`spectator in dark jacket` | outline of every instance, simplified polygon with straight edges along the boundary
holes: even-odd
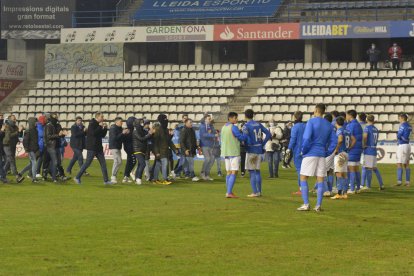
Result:
[[[60,140],[60,136],[63,135],[63,131],[60,129],[58,133],[58,120],[56,114],[51,114],[49,120],[44,129],[44,143],[48,154],[50,158],[49,167],[52,177],[52,181],[56,183],[57,181],[57,172],[59,163],[58,158],[59,153],[57,149],[58,149],[60,142],[57,142]],[[48,168],[44,168],[44,170]]]
[[[18,184],[24,180],[24,174],[28,171],[32,179],[33,184],[34,183],[38,182],[36,178],[37,168],[37,163],[36,165],[37,160],[40,155],[39,145],[38,138],[38,134],[36,126],[37,119],[34,117],[30,117],[28,120],[28,128],[25,132],[23,138],[23,145],[25,150],[29,157],[30,161],[28,165],[18,174],[18,180],[17,178]]]
[[[123,140],[123,146],[127,156],[126,164],[124,174],[123,183],[129,183],[133,181],[129,178],[134,168],[136,163],[136,159],[133,153],[133,147],[132,134],[134,130],[134,123],[136,119],[135,117],[129,117],[126,121],[126,125],[128,130],[129,130],[128,134],[126,134]]]
[[[370,70],[378,70],[378,65],[379,57],[381,52],[376,48],[375,44],[372,44],[370,48],[367,51],[367,53],[370,65]]]
[[[156,159],[157,160],[154,172],[154,180],[161,184],[168,185],[172,183],[168,181],[168,156],[170,148],[176,152],[178,151],[175,146],[172,142],[169,136],[168,129],[168,117],[164,114],[160,114],[158,117],[158,121],[160,125],[159,129],[154,133],[153,141],[154,141],[153,147],[153,151]],[[158,175],[161,169],[164,181],[158,182]]]
[[[82,118],[82,117],[77,116],[76,120],[74,125],[72,125],[71,130],[70,145],[73,151],[73,156],[66,170],[67,173],[70,174],[75,163],[78,162],[79,167],[81,168],[83,164],[83,150],[85,149],[86,137],[86,131]]]
[[[56,133],[59,133],[59,136],[56,142],[57,162],[57,170],[58,176],[62,179],[60,180],[66,181],[67,179],[63,166],[63,161],[64,149],[67,145],[67,142],[65,136],[66,136],[66,132],[62,127],[60,123],[58,122],[55,127],[56,129]],[[56,119],[58,119],[57,114],[56,115]]]
[[[142,182],[142,177],[144,170],[146,166],[146,156],[148,149],[148,141],[151,137],[153,132],[149,128],[149,124],[145,124],[144,119],[137,119],[135,122],[135,129],[133,132],[133,151],[136,159],[138,163],[137,169],[135,175],[136,184],[141,186]]]
[[[8,183],[8,181],[6,177],[6,173],[4,169],[5,152],[4,151],[3,140],[5,136],[5,130],[6,126],[4,122],[3,115],[4,114],[0,114],[0,181],[4,183]]]
[[[77,184],[81,184],[81,178],[85,171],[91,164],[95,156],[97,158],[100,164],[101,169],[104,180],[104,185],[109,185],[113,184],[108,178],[107,168],[105,158],[103,150],[102,140],[106,135],[108,131],[106,123],[104,123],[104,118],[103,113],[99,112],[95,114],[95,117],[89,123],[88,130],[87,128],[86,143],[87,157],[85,162],[77,175],[74,180]]]
[[[282,142],[283,150],[283,155],[285,155],[286,151],[288,148],[290,142],[291,136],[291,131],[293,124],[290,120],[289,122],[287,122],[283,131],[283,138]],[[293,156],[292,154],[289,160],[287,160],[283,159],[283,162],[282,167],[285,168],[291,168],[291,167],[290,163]]]
[[[114,124],[110,127],[109,134],[109,148],[113,157],[113,164],[111,180],[112,183],[115,184],[117,183],[117,176],[120,166],[121,168],[122,162],[122,153],[121,155],[122,144],[123,140],[128,133],[129,133],[129,129],[124,129],[122,128],[123,120],[121,117],[117,117],[115,120]]]
[[[192,125],[192,120],[188,118],[185,122],[185,126],[182,130],[180,134],[180,147],[181,149],[184,153],[188,163],[189,172],[192,179],[192,181],[196,182],[199,181],[199,178],[195,176],[194,167],[194,158],[196,155],[197,147],[198,149],[196,135]]]
[[[19,140],[18,141],[19,130],[16,123],[16,118],[14,115],[10,115],[6,123],[5,131],[5,135],[3,141],[4,150],[6,157],[6,163],[4,169],[7,172],[10,168],[12,173],[12,174],[16,176],[16,178],[18,174],[17,170],[15,157],[16,155],[16,147]]]

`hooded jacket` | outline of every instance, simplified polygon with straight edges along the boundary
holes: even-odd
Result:
[[[98,121],[94,118],[89,122],[89,124],[86,137],[86,149],[92,151],[99,152],[103,152],[102,140],[106,135],[108,130],[107,128],[103,128],[99,125]]]
[[[5,135],[3,140],[3,144],[4,146],[8,146],[12,148],[15,148],[19,140],[18,141],[19,135],[19,131],[17,126],[15,122],[9,120],[5,130]]]
[[[180,145],[181,149],[184,154],[188,149],[189,153],[189,156],[193,156],[192,157],[196,155],[197,145],[197,141],[195,132],[193,128],[184,127],[181,131],[180,136]]]
[[[82,123],[79,127],[76,123],[73,126],[72,124],[71,131],[70,144],[71,148],[77,149],[81,150],[81,151],[85,149],[86,138],[85,131],[85,127]]]
[[[133,153],[135,154],[140,153],[145,155],[147,154],[148,146],[148,140],[152,138],[151,137],[152,135],[147,132],[143,127],[143,120],[139,119],[135,121],[135,130],[134,130],[132,135],[133,147]]]
[[[127,128],[128,128],[130,132],[126,135],[124,136],[123,143],[124,151],[128,154],[133,154],[133,139],[132,139],[134,128],[134,123],[136,119],[135,117],[129,117],[126,121]]]
[[[118,150],[122,149],[122,143],[124,136],[122,132],[124,132],[123,131],[122,127],[118,127],[116,124],[112,124],[109,130],[109,149],[118,149]]]
[[[46,148],[55,148],[61,145],[58,142],[60,137],[59,136],[57,130],[57,126],[58,122],[56,118],[51,117],[50,116],[49,121],[44,128],[44,135],[43,137]]]
[[[29,128],[25,131],[23,140],[23,144],[26,152],[38,152],[39,150],[38,132],[36,126],[36,118],[31,116],[28,120],[28,122]]]
[[[158,117],[158,122],[160,123],[160,127],[156,131],[153,136],[153,153],[160,158],[168,158],[169,152],[169,148],[170,148],[175,151],[177,150],[171,139],[170,139],[167,127],[168,127],[168,120],[166,115],[161,113]]]

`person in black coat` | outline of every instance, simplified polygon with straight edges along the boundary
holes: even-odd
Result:
[[[31,172],[28,174],[32,177],[32,182],[34,183],[38,182],[36,178],[37,166],[37,160],[40,155],[40,150],[38,142],[38,132],[36,126],[37,119],[34,117],[29,117],[28,122],[29,128],[24,132],[23,141],[23,145],[25,150],[29,157],[30,161],[28,165],[18,174],[17,182],[20,183],[25,179],[23,175],[27,172]]]
[[[378,63],[380,55],[381,52],[377,49],[375,44],[372,44],[370,48],[367,51],[367,53],[370,65],[370,70],[378,70]]]
[[[150,140],[153,132],[149,127],[149,124],[144,124],[144,119],[137,119],[134,124],[135,125],[135,129],[132,136],[133,142],[133,150],[135,157],[138,162],[137,169],[135,175],[136,184],[141,186],[142,182],[142,177],[146,164],[145,158],[148,150],[148,140]]]
[[[196,135],[192,125],[192,120],[190,119],[186,119],[184,128],[181,130],[180,137],[180,147],[185,156],[186,159],[188,163],[188,167],[190,176],[192,179],[192,181],[199,181],[199,178],[195,176],[194,167],[194,157],[196,156],[196,152],[198,147],[197,142]]]
[[[77,184],[81,184],[81,178],[85,171],[91,164],[95,156],[97,158],[100,164],[101,169],[104,180],[104,185],[109,185],[113,184],[108,178],[107,168],[105,158],[103,150],[102,140],[106,135],[108,131],[107,125],[104,121],[103,113],[99,112],[95,114],[95,117],[89,123],[86,136],[86,143],[87,157],[85,162],[77,175],[74,179]]]
[[[6,177],[6,173],[4,169],[4,162],[6,158],[3,145],[3,140],[5,136],[5,130],[6,126],[4,123],[4,116],[1,112],[0,114],[0,181],[4,183],[8,183],[8,181]]]
[[[48,155],[50,159],[50,162],[45,161],[44,165],[44,177],[46,180],[46,173],[48,169],[45,164],[48,164],[52,177],[52,182],[57,182],[57,172],[59,163],[58,159],[60,154],[58,150],[58,146],[60,139],[61,135],[63,135],[63,131],[61,129],[58,133],[58,123],[57,114],[51,114],[47,123],[44,129],[44,142]]]
[[[81,168],[83,164],[84,160],[83,159],[83,150],[85,149],[86,139],[86,130],[82,119],[83,118],[78,116],[76,119],[75,124],[73,124],[71,128],[71,132],[70,145],[73,151],[73,156],[66,170],[67,173],[70,174],[75,163],[78,162],[79,167]],[[85,174],[87,174],[86,171]]]
[[[134,168],[136,163],[136,159],[134,154],[133,151],[133,145],[132,136],[134,129],[134,123],[136,119],[135,117],[129,117],[126,121],[126,125],[129,132],[124,138],[123,141],[123,146],[127,156],[126,164],[124,172],[124,177],[122,182],[125,183],[129,183],[133,181],[129,178]]]

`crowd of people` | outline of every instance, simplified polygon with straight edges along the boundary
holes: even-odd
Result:
[[[293,114],[294,122],[288,122],[283,129],[272,120],[267,127],[254,120],[254,111],[250,109],[245,111],[246,122],[238,125],[238,114],[232,111],[228,115],[228,121],[220,131],[215,129],[211,115],[205,114],[196,131],[193,124],[193,120],[184,114],[181,123],[176,125],[174,129],[168,129],[169,123],[167,115],[161,113],[153,124],[145,118],[128,117],[125,129],[123,118],[117,117],[109,128],[102,113],[96,113],[86,128],[81,117],[77,117],[71,129],[70,145],[73,151],[73,156],[65,170],[62,163],[66,141],[67,132],[60,126],[57,113],[45,114],[28,118],[28,129],[18,128],[15,115],[9,115],[5,121],[0,113],[0,180],[5,183],[9,182],[6,176],[8,172],[15,176],[18,183],[22,182],[26,173],[33,183],[50,178],[52,182],[67,181],[76,162],[79,166],[79,171],[73,179],[77,184],[81,184],[82,176],[87,175],[87,171],[95,157],[99,162],[105,186],[116,184],[119,171],[122,165],[122,148],[127,156],[122,182],[140,185],[146,180],[156,184],[169,185],[175,179],[182,176],[193,181],[212,181],[211,170],[216,161],[218,176],[221,176],[221,162],[224,158],[226,170],[226,198],[238,198],[232,191],[239,169],[243,177],[248,170],[252,191],[247,197],[262,197],[261,162],[267,159],[270,179],[278,177],[279,162],[282,158],[282,167],[288,168],[292,159],[298,176],[298,191],[293,194],[302,195],[304,203],[298,210],[310,210],[309,199],[308,177],[316,176],[316,183],[314,190],[317,195],[316,211],[320,211],[323,196],[335,199],[346,199],[350,195],[371,188],[373,173],[378,178],[380,190],[385,189],[377,163],[377,145],[379,132],[375,125],[375,116],[362,113],[358,114],[354,111],[325,113],[325,104],[317,104],[312,119],[303,123],[303,113],[298,111]],[[402,185],[403,170],[405,169],[405,185],[410,186],[410,170],[409,165],[411,150],[409,140],[412,130],[406,114],[399,114],[400,126],[397,136],[398,140],[397,161],[397,185]],[[20,138],[30,161],[19,173],[16,164],[16,149]],[[110,178],[108,174],[103,145],[103,139],[109,131],[109,149],[114,160]],[[194,168],[194,161],[198,154],[205,157],[198,177]],[[175,134],[179,142],[175,145],[172,140]],[[174,154],[178,159],[174,168]],[[82,156],[86,149],[86,161]],[[155,161],[150,163],[152,155]]]
[[[390,46],[387,53],[388,55],[389,60],[387,61],[391,62],[391,65],[385,65],[391,67],[393,68],[391,69],[398,71],[400,68],[402,57],[402,49],[395,41],[391,47]],[[374,43],[372,43],[370,48],[366,51],[370,65],[370,70],[378,70],[378,63],[380,60],[381,55],[381,51],[378,49]]]

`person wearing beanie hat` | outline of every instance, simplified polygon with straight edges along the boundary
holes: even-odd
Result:
[[[122,183],[129,183],[133,181],[130,179],[131,173],[136,165],[136,161],[135,157],[133,153],[132,134],[134,130],[134,123],[136,119],[133,115],[126,120],[126,124],[127,128],[130,132],[124,136],[123,142],[123,146],[124,150],[126,153],[127,157],[126,164],[124,172],[124,177],[122,181]]]

